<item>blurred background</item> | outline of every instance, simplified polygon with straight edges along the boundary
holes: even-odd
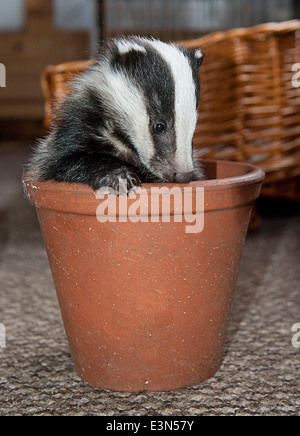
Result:
[[[29,141],[43,133],[43,119],[44,101],[40,84],[40,74],[46,66],[71,61],[87,59],[95,54],[98,39],[124,34],[138,34],[157,37],[166,40],[179,40],[195,38],[219,30],[224,30],[239,27],[246,27],[270,21],[282,21],[300,17],[300,0],[137,0],[0,0],[0,62],[6,66],[6,87],[0,88],[0,148],[20,141],[24,142]]]
[[[289,21],[300,19],[300,0],[0,0],[0,324],[6,325],[7,347],[0,350],[0,415],[70,414],[147,415],[242,414],[299,415],[299,350],[291,346],[291,326],[300,322],[300,268],[300,21]],[[96,53],[97,43],[105,38],[125,34],[136,34],[183,42],[192,47],[200,47],[207,55],[200,70],[202,94],[194,143],[201,151],[203,157],[253,162],[267,171],[262,193],[254,211],[241,263],[226,352],[226,361],[220,373],[203,387],[155,396],[125,396],[95,390],[81,383],[74,373],[53,288],[50,270],[36,214],[22,191],[21,176],[32,146],[46,133],[51,115],[51,100],[64,93],[67,80],[87,66],[87,60]],[[46,106],[41,84],[41,74],[48,66],[47,75],[43,75],[43,84],[47,97]],[[263,25],[272,21],[280,24]]]

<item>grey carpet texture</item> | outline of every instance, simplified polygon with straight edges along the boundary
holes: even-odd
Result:
[[[292,345],[292,326],[300,322],[300,213],[287,214],[285,210],[275,216],[264,216],[261,227],[248,235],[243,253],[222,366],[212,378],[196,386],[169,392],[134,393],[112,392],[93,387],[82,381],[75,373],[63,326],[45,251],[35,212],[23,195],[20,182],[23,165],[27,157],[27,152],[17,150],[0,153],[0,322],[6,329],[6,347],[0,347],[0,416],[26,415],[33,416],[61,415],[66,416],[96,415],[101,416],[170,416],[231,415],[300,415],[300,349]],[[294,345],[298,344],[294,337]]]

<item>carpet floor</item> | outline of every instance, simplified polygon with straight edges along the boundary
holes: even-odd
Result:
[[[30,415],[35,416],[42,415],[157,416],[238,415],[300,415],[300,348],[295,347],[298,343],[297,338],[293,338],[292,326],[300,322],[300,211],[298,206],[290,210],[289,206],[284,204],[272,214],[264,207],[262,224],[259,229],[248,234],[242,258],[223,363],[218,372],[210,379],[196,386],[165,393],[135,393],[111,392],[93,387],[82,381],[75,373],[62,322],[45,251],[35,212],[22,193],[21,182],[22,167],[27,157],[27,151],[15,150],[0,153],[0,325],[5,326],[6,346],[0,348],[0,416]]]

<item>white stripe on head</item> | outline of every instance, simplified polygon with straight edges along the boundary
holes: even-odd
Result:
[[[196,98],[196,90],[191,67],[189,62],[185,55],[181,52],[179,48],[174,45],[168,44],[158,40],[152,40],[150,43],[167,63],[171,71],[175,85],[175,122],[177,149],[176,148],[175,162],[178,172],[184,173],[185,172],[193,171],[192,146],[192,141],[197,121]],[[202,56],[201,50],[198,57]]]
[[[121,55],[125,54],[133,50],[136,51],[143,52],[141,53],[146,53],[146,52],[145,48],[137,43],[137,42],[125,39],[119,39],[121,40],[117,40],[116,43],[118,50]]]
[[[149,163],[155,154],[153,139],[149,130],[149,125],[150,121],[143,95],[141,92],[126,75],[119,71],[112,69],[109,61],[101,64],[100,68],[94,68],[91,74],[85,75],[83,84],[93,89],[105,100],[107,109],[112,115],[113,120],[117,122],[123,131],[127,133],[129,138],[134,145],[143,164],[149,167]]]

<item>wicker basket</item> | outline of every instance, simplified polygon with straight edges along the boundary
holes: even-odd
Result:
[[[250,161],[264,169],[266,173],[263,192],[269,196],[278,195],[280,190],[276,182],[280,182],[300,176],[300,88],[294,87],[292,82],[295,73],[292,69],[293,65],[300,62],[300,20],[281,23],[273,23],[257,26],[247,29],[239,29],[211,34],[196,40],[185,42],[188,47],[200,47],[207,55],[201,71],[202,93],[198,122],[194,140],[195,146],[201,149],[203,157],[245,161]],[[296,193],[293,185],[294,197],[300,199],[300,190]],[[280,196],[284,196],[284,192],[280,192]]]
[[[82,74],[92,63],[92,61],[77,61],[73,62],[70,62],[57,65],[49,65],[43,72],[41,78],[41,83],[43,92],[45,99],[45,125],[48,129],[54,117],[58,107],[66,94],[70,92],[70,86],[69,88],[70,81],[78,75]]]
[[[293,87],[292,80],[295,73],[292,69],[293,65],[300,62],[300,21],[296,20],[282,23],[272,23],[245,29],[238,29],[210,34],[196,40],[185,41],[181,42],[188,47],[199,48],[207,55],[201,70],[202,95],[199,112],[199,118],[194,139],[194,145],[201,150],[202,158],[248,161],[263,168],[266,173],[263,191],[267,196],[277,196],[278,191],[282,197],[288,192],[286,181],[293,179],[293,198],[300,199],[300,182],[294,180],[300,176],[300,88]],[[43,88],[46,99],[46,124],[48,125],[52,119],[56,103],[69,91],[68,83],[71,78],[80,73],[90,65],[90,60],[49,67],[44,71],[42,78]],[[285,181],[285,189],[280,191],[277,184]]]

